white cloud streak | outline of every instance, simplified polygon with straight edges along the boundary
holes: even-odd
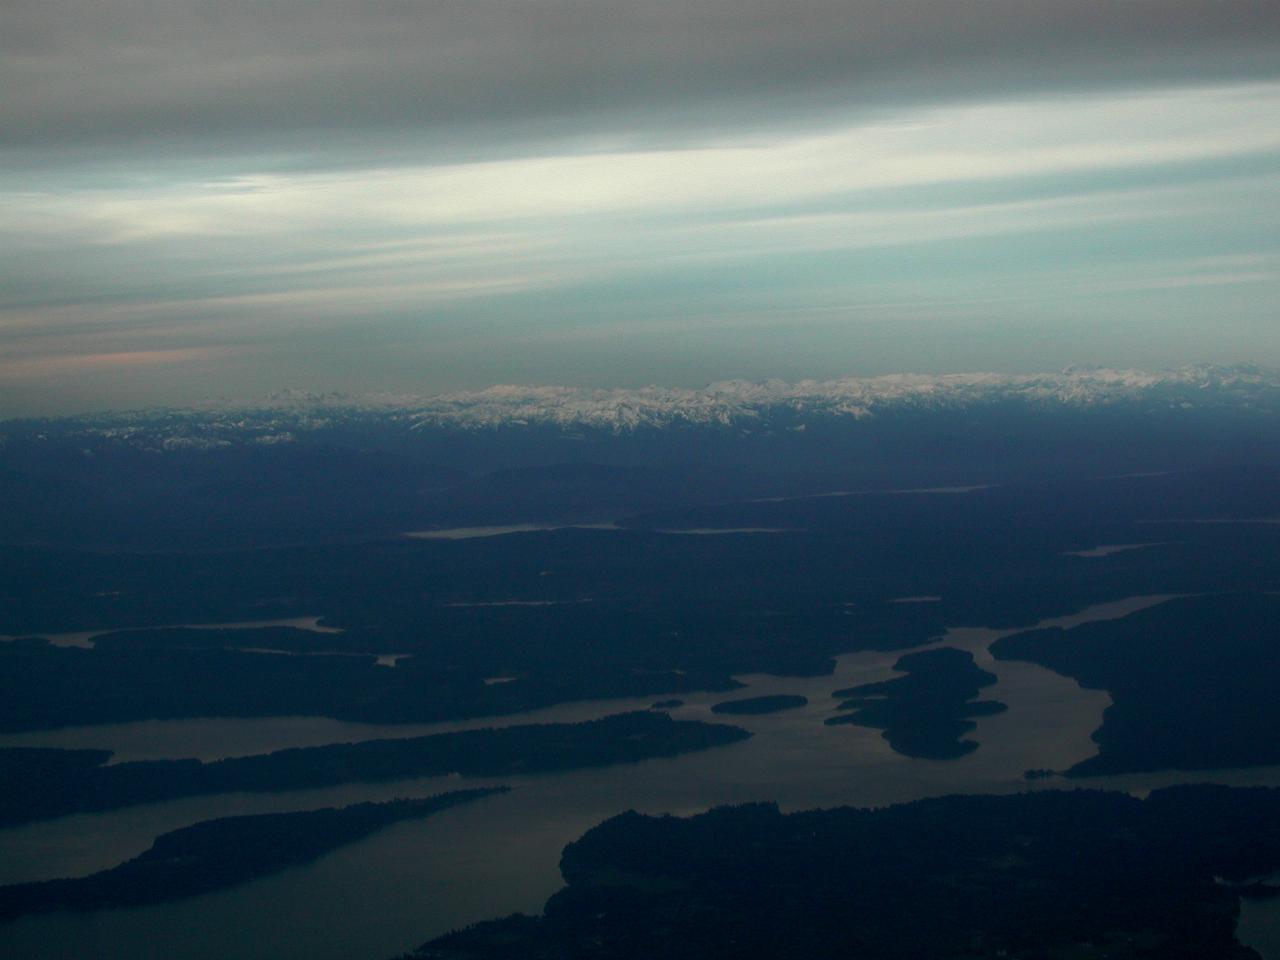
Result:
[[[747,144],[714,144],[696,149],[563,155],[468,164],[295,175],[255,174],[152,190],[90,190],[53,194],[25,192],[2,197],[7,212],[0,223],[15,240],[77,236],[108,244],[164,239],[303,235],[332,228],[433,230],[478,224],[520,225],[526,221],[607,216],[689,216],[727,210],[841,200],[854,193],[960,182],[1085,173],[1280,151],[1280,83],[1206,90],[980,105],[910,114],[894,123],[859,125],[818,135]]]
[[[1257,225],[1280,209],[1273,176],[1226,170],[1230,162],[1280,160],[1280,82],[990,102],[906,110],[870,123],[833,119],[826,130],[707,140],[690,149],[605,149],[480,162],[288,173],[239,170],[196,180],[0,192],[0,276],[11,280],[0,304],[0,378],[31,380],[39,371],[146,369],[199,359],[268,357],[316,331],[374,330],[381,318],[414,318],[422,342],[440,338],[438,319],[474,309],[474,343],[565,343],[614,334],[670,336],[694,324],[796,327],[819,315],[827,325],[877,316],[974,316],[994,308],[1061,316],[1063,301],[1253,287],[1271,291],[1278,283],[1272,250],[1253,251],[1259,262],[1213,262],[1213,248],[1198,249],[1198,236],[1239,234],[1238,244],[1256,244]],[[959,278],[883,271],[896,250],[935,248],[961,253],[975,241],[1060,236],[1039,259],[1010,244],[1004,261]],[[1050,263],[1134,229],[1181,237],[1182,250],[1135,254],[1118,268]],[[800,270],[821,257],[838,259],[794,292],[782,281],[762,298],[757,265],[768,262]],[[574,328],[585,308],[571,305],[575,291],[611,283],[636,286],[630,294],[593,301],[592,329]],[[673,278],[648,293],[638,288],[654,276]],[[1198,168],[1166,182],[1162,170]],[[691,295],[679,287],[686,281],[706,286]]]

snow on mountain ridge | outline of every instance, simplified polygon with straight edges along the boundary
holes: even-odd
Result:
[[[1152,399],[1162,390],[1182,393],[1209,388],[1266,393],[1280,391],[1280,376],[1257,368],[1190,367],[1168,372],[1105,369],[1069,370],[1056,374],[901,374],[822,381],[718,381],[702,389],[650,387],[635,389],[497,386],[483,390],[445,394],[423,400],[410,417],[420,426],[488,427],[536,424],[564,427],[585,426],[619,430],[684,424],[743,425],[783,411],[798,415],[867,417],[887,408],[959,407],[1006,400],[1084,406]]]
[[[619,433],[645,428],[704,426],[744,429],[774,425],[800,426],[806,418],[866,418],[894,410],[960,409],[1005,402],[1086,408],[1132,403],[1164,407],[1249,407],[1280,411],[1280,372],[1249,366],[1228,367],[1198,366],[1166,371],[1073,367],[1058,373],[1016,374],[983,373],[929,374],[906,373],[827,380],[724,380],[699,388],[649,386],[633,389],[499,384],[485,389],[427,396],[384,394],[349,395],[284,390],[254,404],[210,403],[195,408],[150,410],[83,416],[54,421],[59,432],[81,433],[155,449],[213,447],[230,441],[263,444],[289,443],[303,435],[357,421],[379,419],[413,430],[437,428],[475,430],[536,425],[566,430],[597,429]]]

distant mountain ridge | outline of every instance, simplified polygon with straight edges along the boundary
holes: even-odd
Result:
[[[1255,367],[1198,367],[1161,372],[1103,369],[1071,369],[1055,374],[900,374],[821,381],[721,381],[700,389],[646,387],[637,390],[501,386],[478,392],[446,394],[426,402],[413,415],[417,423],[441,426],[492,427],[518,423],[586,426],[619,430],[687,424],[739,426],[763,422],[773,415],[864,418],[895,408],[959,407],[1005,401],[1083,406],[1133,401],[1202,402],[1212,394],[1217,402],[1263,399],[1280,402],[1280,374]]]
[[[807,420],[862,419],[897,411],[959,410],[1008,403],[1043,408],[1090,408],[1135,405],[1161,409],[1237,409],[1280,414],[1280,371],[1249,365],[1225,366],[1197,365],[1162,371],[1073,367],[1057,373],[1013,374],[990,373],[902,374],[793,382],[728,380],[697,388],[647,386],[638,389],[508,385],[428,396],[379,394],[355,395],[285,391],[252,403],[217,402],[194,407],[91,414],[48,420],[0,420],[0,444],[8,432],[30,433],[33,427],[49,427],[64,435],[77,433],[160,450],[225,446],[243,442],[263,446],[292,442],[299,434],[338,428],[361,422],[379,422],[417,431],[433,429],[475,431],[528,427],[620,433],[685,426],[743,429],[804,429]]]
[[[1169,515],[1251,515],[1272,501],[1261,495],[1280,462],[1280,372],[1254,367],[1198,367],[1165,372],[1073,368],[1056,374],[910,374],[822,381],[727,381],[700,388],[603,389],[547,386],[506,386],[426,397],[283,393],[256,402],[0,422],[0,543],[213,547],[322,542],[442,528],[516,524],[618,522],[620,518],[734,501],[851,491],[932,489],[1188,471],[1235,471],[1233,483],[1252,492],[1227,511],[1215,498],[1192,498]],[[1196,481],[1215,489],[1228,482],[1220,477]]]

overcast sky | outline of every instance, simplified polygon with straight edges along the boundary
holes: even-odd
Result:
[[[693,386],[729,377],[797,379],[895,371],[1047,370],[1073,363],[1158,367],[1200,362],[1280,362],[1280,3],[1224,0],[885,0],[394,0],[5,0],[0,6],[0,417],[255,396],[281,388],[428,393],[505,382]]]

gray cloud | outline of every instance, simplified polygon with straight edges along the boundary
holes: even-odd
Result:
[[[443,148],[488,126],[491,136],[529,141],[569,134],[662,139],[682,124],[769,122],[807,110],[850,109],[934,98],[1113,84],[1141,84],[1271,76],[1280,70],[1280,5],[1252,0],[972,0],[678,0],[385,0],[361,3],[313,0],[7,0],[0,21],[0,142],[14,155],[92,149],[250,152],[295,148],[360,153],[365,135],[379,133],[387,146],[434,136]]]
[[[1084,361],[1145,365],[1280,357],[1275,172],[1280,161],[1280,4],[1266,0],[402,0],[0,0],[0,409],[55,410],[195,399],[210,392],[263,393],[289,382],[309,388],[440,390],[522,380],[604,384],[695,383],[735,376],[796,378],[909,369],[1037,369]]]

